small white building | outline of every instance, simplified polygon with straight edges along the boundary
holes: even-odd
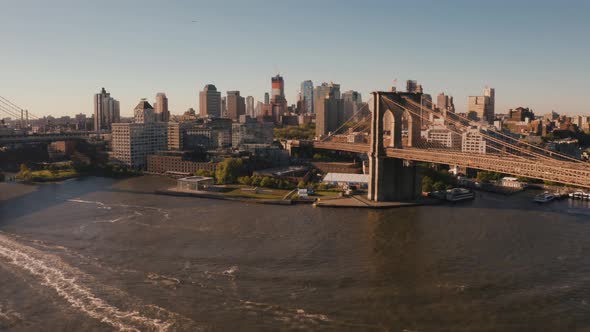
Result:
[[[367,174],[338,173],[329,173],[324,177],[323,182],[330,185],[335,185],[340,187],[351,186],[356,186],[359,188],[367,188],[369,181],[369,175]]]
[[[521,189],[525,188],[528,185],[525,183],[520,181],[519,182],[517,178],[513,177],[505,177],[501,179],[500,184],[501,186],[506,187]]]
[[[181,178],[177,180],[177,189],[181,191],[200,191],[207,190],[208,187],[214,185],[214,180],[212,177],[193,176]]]

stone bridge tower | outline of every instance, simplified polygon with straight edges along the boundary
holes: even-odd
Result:
[[[417,199],[421,194],[421,176],[413,162],[387,157],[386,148],[392,148],[401,149],[405,147],[415,147],[420,139],[420,118],[405,110],[406,105],[404,97],[420,101],[420,94],[410,93],[382,92],[373,92],[373,108],[372,112],[369,157],[369,171],[370,175],[368,199],[375,201],[407,201]],[[385,143],[385,131],[389,132],[389,144]],[[389,127],[385,128],[384,117],[388,117]],[[406,124],[407,136],[404,143],[404,124]]]

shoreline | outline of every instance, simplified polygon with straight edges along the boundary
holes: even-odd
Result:
[[[179,197],[189,197],[229,201],[247,203],[288,206],[304,204],[313,205],[314,207],[331,208],[350,208],[373,209],[385,209],[424,206],[444,204],[444,201],[433,199],[422,199],[412,202],[372,202],[358,195],[347,197],[332,198],[328,199],[309,200],[287,199],[260,199],[250,198],[230,197],[220,194],[216,194],[204,192],[185,192],[167,189],[155,190],[154,193],[158,195],[174,196]]]

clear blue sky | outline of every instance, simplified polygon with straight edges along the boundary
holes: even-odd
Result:
[[[396,77],[402,88],[406,79],[417,79],[432,96],[444,91],[454,96],[458,111],[465,111],[468,95],[480,95],[485,85],[496,88],[496,113],[518,106],[530,106],[538,113],[546,113],[553,109],[562,113],[590,115],[587,93],[590,77],[590,1],[498,0],[417,1],[375,0],[352,1],[314,0],[157,1],[151,0],[4,0],[0,6],[0,95],[38,115],[72,115],[76,113],[92,114],[92,95],[104,87],[120,100],[122,115],[128,115],[141,97],[154,101],[156,92],[166,92],[172,113],[179,114],[198,104],[198,92],[206,83],[213,83],[221,90],[240,90],[244,96],[253,95],[259,101],[270,88],[270,77],[278,71],[285,77],[287,100],[294,104],[301,80],[310,79],[316,84],[324,81],[340,83],[343,90],[353,89],[361,92],[366,100],[370,91],[387,89]]]

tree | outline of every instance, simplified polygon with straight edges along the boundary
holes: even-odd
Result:
[[[195,172],[196,177],[197,176],[210,177],[215,177],[215,176],[214,172],[207,170],[203,169],[200,169]]]
[[[446,189],[446,186],[443,182],[439,181],[435,183],[434,183],[433,187],[434,191],[442,191]]]
[[[477,181],[483,183],[488,183],[495,180],[499,180],[502,176],[501,174],[495,172],[487,171],[478,171],[476,178]]]
[[[299,181],[298,185],[296,186],[299,188],[305,188],[306,186],[305,182],[303,181]]]
[[[434,182],[432,178],[428,176],[424,176],[422,179],[422,191],[425,192],[432,192],[433,190],[433,186]]]
[[[239,175],[242,171],[243,167],[243,163],[242,159],[232,158],[227,158],[218,164],[215,174],[216,179],[219,184],[226,184],[235,183]]]
[[[273,183],[272,178],[268,177],[264,177],[260,182],[260,186],[263,187],[271,187],[271,186]]]
[[[253,176],[251,180],[251,185],[255,187],[261,186],[261,178],[258,176]]]
[[[252,181],[251,177],[248,176],[238,177],[238,182],[244,185],[251,185]]]
[[[24,163],[20,165],[20,170],[18,174],[17,173],[17,178],[19,178],[25,180],[30,180],[32,179],[32,175],[30,170]]]

